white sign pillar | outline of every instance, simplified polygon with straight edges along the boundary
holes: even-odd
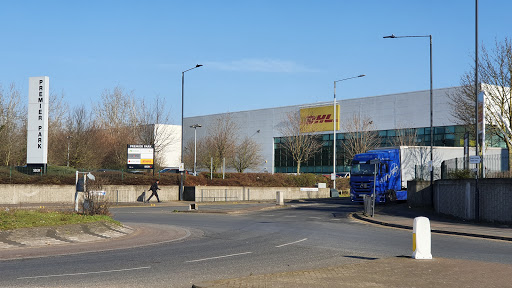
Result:
[[[49,99],[49,77],[45,76],[39,77],[29,77],[28,110],[27,137],[27,165],[35,168],[37,166],[42,169],[46,170],[48,145],[48,121]]]

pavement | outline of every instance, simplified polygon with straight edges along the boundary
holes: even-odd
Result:
[[[382,259],[369,258],[355,264],[348,264],[318,269],[256,275],[231,279],[224,279],[195,283],[192,287],[200,288],[211,287],[390,287],[512,287],[512,265],[437,257],[434,252],[432,260],[417,260],[405,255]],[[190,236],[191,232],[183,227],[152,225],[139,225],[127,223],[122,226],[102,223],[84,225],[23,229],[11,231],[0,231],[0,260],[50,256],[58,254],[67,254],[128,248],[182,240]],[[374,217],[370,217],[359,212],[350,215],[350,219],[373,225],[380,225],[395,229],[412,229],[414,217],[423,216],[429,218],[432,233],[447,234],[463,237],[483,238],[510,244],[512,249],[512,226],[487,223],[474,223],[440,215],[429,209],[412,208],[404,204],[377,205]],[[198,213],[224,213],[235,214],[279,208],[274,202],[200,203],[195,205],[197,210],[190,210],[192,202],[157,202],[148,204],[135,204],[136,206],[167,207],[177,212]],[[300,205],[302,201],[286,202],[284,207]],[[32,204],[36,208],[43,208],[41,204]],[[326,199],[321,201],[341,201],[336,199]],[[52,209],[46,205],[44,209]]]

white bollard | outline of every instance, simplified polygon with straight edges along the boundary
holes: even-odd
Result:
[[[279,191],[277,191],[276,194],[276,205],[284,205],[284,197],[283,192]]]
[[[431,250],[431,236],[430,223],[428,218],[424,217],[414,217],[413,232],[413,248],[412,259],[432,259]]]

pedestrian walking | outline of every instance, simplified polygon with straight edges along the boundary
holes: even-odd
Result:
[[[149,189],[152,193],[150,197],[147,199],[147,203],[153,196],[156,196],[158,202],[160,203],[159,197],[157,191],[158,190],[162,190],[158,187],[159,181],[158,179],[157,181],[153,183]]]

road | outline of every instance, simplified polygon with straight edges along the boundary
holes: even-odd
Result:
[[[126,249],[0,262],[0,287],[148,287],[191,287],[192,283],[259,274],[311,269],[399,256],[410,256],[412,247],[411,231],[387,228],[359,222],[348,217],[350,213],[361,210],[361,206],[341,201],[329,201],[314,203],[297,203],[286,209],[276,209],[240,215],[213,213],[174,213],[172,207],[130,207],[113,209],[116,219],[128,225],[145,225],[157,227],[176,226],[186,228],[191,235],[179,241]],[[512,264],[511,244],[506,242],[432,234],[432,253],[434,257],[476,260]]]

